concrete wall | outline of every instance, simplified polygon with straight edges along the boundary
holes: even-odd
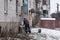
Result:
[[[7,30],[8,32],[11,28],[13,30],[11,31],[18,32],[19,23],[17,22],[0,22],[0,25],[2,29],[0,30],[5,31]]]
[[[49,28],[53,29],[56,28],[60,28],[60,21],[56,20],[41,20],[40,23],[40,27],[43,28]]]
[[[0,0],[0,21],[4,21],[4,0]]]
[[[16,30],[17,31],[18,30],[17,28],[18,28],[18,26],[20,21],[20,18],[19,15],[16,15],[16,0],[12,0],[12,1],[8,0],[8,12],[7,12],[7,15],[4,13],[4,0],[0,0],[0,26],[2,26],[2,31],[5,27],[8,28],[8,29],[12,27],[14,28],[14,30]],[[20,1],[19,1],[19,7],[18,8],[20,8],[20,9],[18,9],[19,11],[18,11],[18,14],[20,14],[21,13],[21,5],[20,5]],[[19,12],[20,11],[20,12]],[[17,29],[17,30],[16,29]]]

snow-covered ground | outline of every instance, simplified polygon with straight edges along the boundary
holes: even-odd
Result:
[[[41,28],[31,28],[31,30],[32,34],[29,36],[33,35],[34,37],[34,39],[41,40],[46,40],[44,39],[49,40],[60,40],[60,31],[51,29]],[[38,33],[38,30],[41,29],[41,33]]]

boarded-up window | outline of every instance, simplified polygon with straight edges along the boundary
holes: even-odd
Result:
[[[4,9],[5,13],[8,13],[8,0],[4,0]]]

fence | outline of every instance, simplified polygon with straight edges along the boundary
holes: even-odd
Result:
[[[56,28],[60,28],[60,21],[58,20],[41,20],[40,23],[40,27],[45,28],[53,28],[51,29]]]

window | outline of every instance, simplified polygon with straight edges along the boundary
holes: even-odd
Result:
[[[16,12],[18,15],[18,0],[16,0]]]
[[[23,0],[23,4],[28,4],[28,0]]]
[[[43,14],[48,14],[48,11],[47,10],[43,10]]]
[[[47,1],[46,3],[47,0],[43,0],[43,5],[46,5]]]
[[[4,0],[4,12],[7,13],[8,11],[8,0]]]
[[[22,9],[23,13],[27,14],[28,12],[28,0],[23,0],[23,5]]]

